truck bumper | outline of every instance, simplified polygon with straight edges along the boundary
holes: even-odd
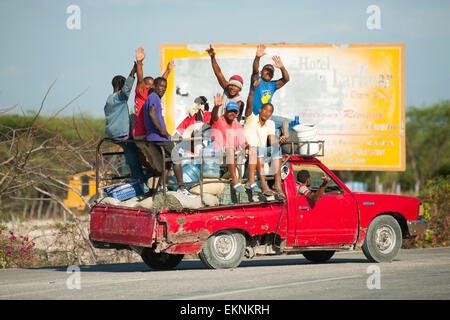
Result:
[[[408,230],[410,236],[415,236],[420,234],[424,234],[426,232],[427,224],[428,221],[426,220],[419,220],[415,221],[409,221],[407,222]]]

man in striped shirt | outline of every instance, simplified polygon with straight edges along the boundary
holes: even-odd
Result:
[[[324,174],[322,178],[323,182],[319,188],[316,192],[312,192],[308,187],[309,186],[311,182],[311,178],[309,172],[306,170],[302,170],[297,173],[297,182],[299,183],[297,186],[299,195],[303,195],[310,200],[318,201],[323,194],[326,188],[327,184],[330,180],[328,176]]]

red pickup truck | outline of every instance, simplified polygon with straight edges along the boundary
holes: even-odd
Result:
[[[403,196],[351,191],[322,163],[316,157],[300,157],[290,156],[284,158],[282,186],[286,200],[216,206],[181,212],[167,210],[158,212],[140,208],[131,208],[99,204],[94,205],[90,211],[90,240],[96,248],[131,249],[139,253],[146,264],[154,269],[169,269],[175,267],[183,258],[184,254],[197,254],[207,268],[233,268],[239,266],[244,256],[250,258],[259,255],[276,255],[288,253],[302,253],[305,258],[313,262],[324,262],[331,258],[336,251],[353,250],[360,247],[370,262],[389,262],[395,258],[402,244],[402,239],[424,233],[426,228],[426,221],[422,219],[422,205],[419,199]],[[322,182],[321,177],[325,174],[331,178],[323,195],[318,201],[312,201],[297,192],[296,172],[307,169],[311,176],[310,190],[317,189]]]

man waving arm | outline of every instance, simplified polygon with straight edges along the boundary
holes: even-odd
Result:
[[[283,77],[276,81],[276,88],[278,89],[285,85],[290,79],[287,71],[279,56],[275,56],[271,59],[273,59],[275,67],[279,68]]]

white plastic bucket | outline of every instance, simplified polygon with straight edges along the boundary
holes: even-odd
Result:
[[[298,140],[300,143],[300,148],[299,153],[305,155],[311,155],[315,154],[319,152],[319,143],[312,143],[301,145],[301,142],[312,141],[317,141],[317,129],[314,124],[300,124],[293,127],[293,129],[297,134]],[[309,146],[309,153],[308,150],[308,144]]]

